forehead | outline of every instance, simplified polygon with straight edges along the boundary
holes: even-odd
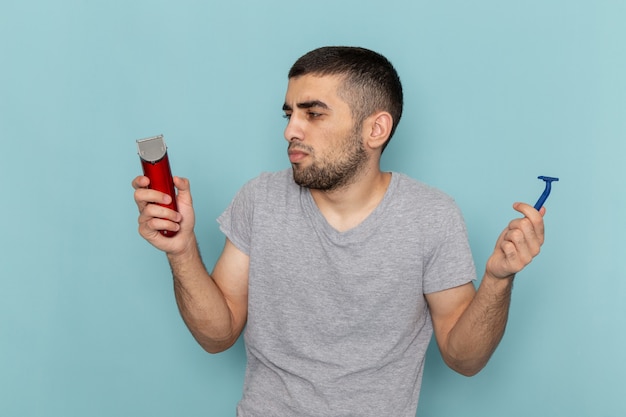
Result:
[[[333,102],[341,102],[347,104],[340,98],[338,93],[343,81],[343,77],[336,75],[319,75],[307,74],[300,76],[290,78],[288,84],[285,100],[287,104],[317,100],[325,102],[329,104]]]

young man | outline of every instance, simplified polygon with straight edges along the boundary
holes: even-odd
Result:
[[[237,416],[415,416],[426,350],[433,331],[444,361],[454,370],[469,377],[483,368],[498,344],[506,327],[513,277],[538,254],[543,241],[543,207],[540,212],[523,203],[513,205],[524,217],[512,221],[499,237],[478,290],[474,286],[475,273],[462,216],[450,197],[398,173],[380,171],[380,155],[393,133],[402,114],[402,88],[395,70],[383,56],[363,48],[325,47],[310,52],[299,59],[291,69],[283,110],[288,121],[285,131],[291,170],[263,174],[246,184],[218,220],[227,242],[211,274],[203,265],[194,234],[194,214],[188,180],[176,177],[178,213],[152,203],[169,203],[169,196],[147,188],[150,180],[140,175],[133,182],[139,212],[139,232],[147,241],[166,253],[173,272],[176,298],[181,313],[192,334],[207,352],[221,352],[235,343],[244,327],[248,362],[243,397],[237,408]],[[174,238],[163,237],[158,230],[179,231]]]

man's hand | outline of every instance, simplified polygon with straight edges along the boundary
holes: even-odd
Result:
[[[134,198],[140,213],[138,220],[139,226],[139,234],[155,247],[169,254],[179,254],[185,252],[191,245],[195,246],[195,238],[193,234],[195,219],[189,182],[186,178],[173,177],[174,184],[177,189],[177,204],[179,212],[161,206],[158,204],[169,204],[171,198],[168,194],[148,188],[150,181],[147,176],[138,176],[132,181],[132,185],[135,190]],[[164,237],[158,230],[179,231],[174,237]]]
[[[515,203],[512,208],[524,215],[524,217],[513,220],[498,238],[494,252],[488,260],[486,267],[486,275],[496,278],[511,278],[529,264],[535,256],[539,253],[544,240],[544,228],[543,217],[546,211],[543,206],[539,212],[531,206],[523,203]]]

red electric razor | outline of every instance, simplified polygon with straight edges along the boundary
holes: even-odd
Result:
[[[167,148],[162,134],[153,137],[137,140],[138,151],[144,175],[150,179],[149,188],[169,194],[172,199],[171,204],[159,204],[162,206],[178,211],[176,201],[176,195],[167,152]],[[163,230],[159,232],[164,236],[170,237],[174,236],[177,232]]]

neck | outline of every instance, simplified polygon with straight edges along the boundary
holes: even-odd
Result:
[[[391,179],[391,173],[382,171],[377,167],[363,172],[352,182],[340,188],[330,191],[326,191],[311,189],[311,194],[317,206],[330,225],[341,232],[354,228],[367,218],[383,199]]]

